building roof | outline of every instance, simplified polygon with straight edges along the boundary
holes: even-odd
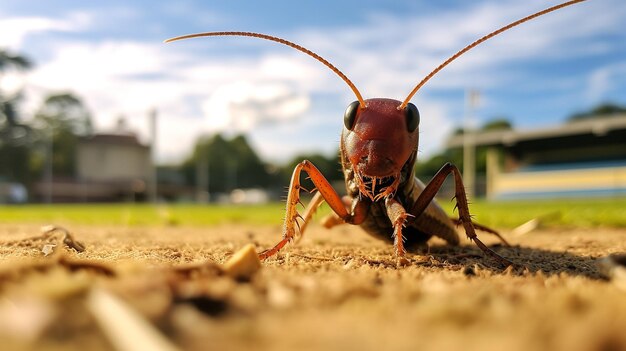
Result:
[[[583,120],[570,122],[554,127],[529,130],[499,130],[479,132],[475,133],[474,144],[478,146],[512,146],[521,142],[540,140],[553,139],[582,135],[587,135],[602,136],[614,131],[626,131],[626,114],[619,114],[608,117],[594,117]],[[461,134],[450,137],[445,145],[449,148],[458,147],[462,147],[464,142],[464,135]]]
[[[150,146],[145,145],[140,142],[135,134],[127,133],[129,134],[111,134],[99,133],[101,134],[96,134],[86,137],[80,139],[82,143],[98,144],[121,145],[135,146],[147,148]]]

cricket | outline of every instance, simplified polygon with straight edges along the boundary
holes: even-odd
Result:
[[[494,230],[473,222],[461,174],[455,165],[446,162],[426,186],[414,176],[418,150],[420,115],[418,108],[410,101],[423,85],[450,63],[481,43],[509,29],[543,15],[586,0],[576,0],[563,3],[532,14],[498,29],[482,37],[455,53],[424,77],[403,100],[384,98],[374,98],[364,99],[359,91],[346,75],[327,60],[310,50],[290,41],[270,35],[251,32],[210,32],[185,35],[165,40],[169,42],[201,37],[228,36],[252,37],[272,41],[291,47],[312,57],[336,73],[354,92],[356,99],[345,110],[340,142],[340,158],[348,195],[341,197],[321,172],[310,161],[305,160],[296,166],[289,185],[281,240],[274,246],[259,253],[259,258],[266,259],[276,254],[286,245],[303,233],[315,210],[325,201],[332,210],[332,214],[322,221],[327,228],[344,223],[358,225],[371,235],[393,244],[397,265],[407,265],[406,251],[422,246],[433,236],[443,239],[450,245],[458,245],[460,241],[457,225],[461,224],[467,237],[479,247],[485,255],[503,266],[515,265],[510,260],[498,254],[482,242],[476,234],[476,229],[497,235],[506,244],[505,240]],[[446,178],[451,175],[454,179],[456,208],[458,212],[458,218],[450,218],[434,199]],[[299,211],[302,172],[306,173],[315,186],[314,195],[301,215]]]

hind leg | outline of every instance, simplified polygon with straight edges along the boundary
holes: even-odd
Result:
[[[345,221],[335,213],[334,212],[327,215],[323,218],[322,217],[321,223],[325,228],[329,229],[333,227],[338,225],[345,224]],[[353,199],[349,196],[346,195],[342,197],[342,201],[345,206],[347,210],[348,209],[352,206]]]
[[[499,232],[487,226],[472,221],[472,224],[474,228],[480,231],[494,235],[499,238],[500,241],[506,246],[511,246],[506,239],[503,238]],[[450,217],[451,221],[457,226],[462,225],[462,221],[461,218]]]
[[[415,217],[417,217],[421,215],[434,198],[436,194],[443,184],[448,175],[452,174],[455,185],[455,197],[460,218],[466,233],[467,237],[471,240],[482,250],[484,254],[492,258],[504,266],[514,265],[512,262],[502,257],[485,245],[476,235],[469,210],[467,199],[462,181],[461,175],[457,167],[449,163],[442,167],[426,186],[420,194],[410,210],[409,213]]]

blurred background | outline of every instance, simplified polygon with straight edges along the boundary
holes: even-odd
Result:
[[[340,188],[344,188],[337,158],[343,111],[355,98],[345,83],[317,61],[285,46],[249,38],[215,38],[164,44],[163,39],[188,33],[225,30],[254,31],[279,36],[307,47],[334,63],[355,83],[365,98],[386,97],[402,100],[419,80],[457,50],[492,30],[551,5],[556,1],[396,1],[388,4],[377,1],[305,2],[183,1],[166,3],[114,1],[99,3],[11,1],[0,4],[0,203],[155,202],[261,203],[283,196],[295,163],[307,158]],[[479,46],[436,75],[413,99],[422,116],[417,174],[425,182],[448,160],[462,168],[471,197],[499,200],[576,197],[614,197],[626,195],[626,8],[619,0],[600,0],[579,4],[525,24]]]

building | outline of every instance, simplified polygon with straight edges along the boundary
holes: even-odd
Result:
[[[146,199],[147,183],[152,175],[152,168],[150,147],[141,143],[134,134],[127,133],[123,134],[97,134],[79,139],[76,158],[76,176],[70,179],[53,178],[52,183],[42,182],[35,184],[34,191],[35,197],[55,202],[91,202],[141,200]]]
[[[557,127],[523,131],[510,130],[479,132],[474,135],[475,147],[487,147],[487,175],[486,188],[487,197],[491,199],[511,199],[563,197],[612,196],[626,195],[626,114],[621,114],[569,122]],[[463,146],[463,135],[457,135],[448,140],[447,146],[451,148]]]
[[[77,176],[80,181],[87,182],[114,182],[145,181],[149,179],[152,167],[150,147],[140,143],[134,134],[97,134],[80,140],[77,152]]]

